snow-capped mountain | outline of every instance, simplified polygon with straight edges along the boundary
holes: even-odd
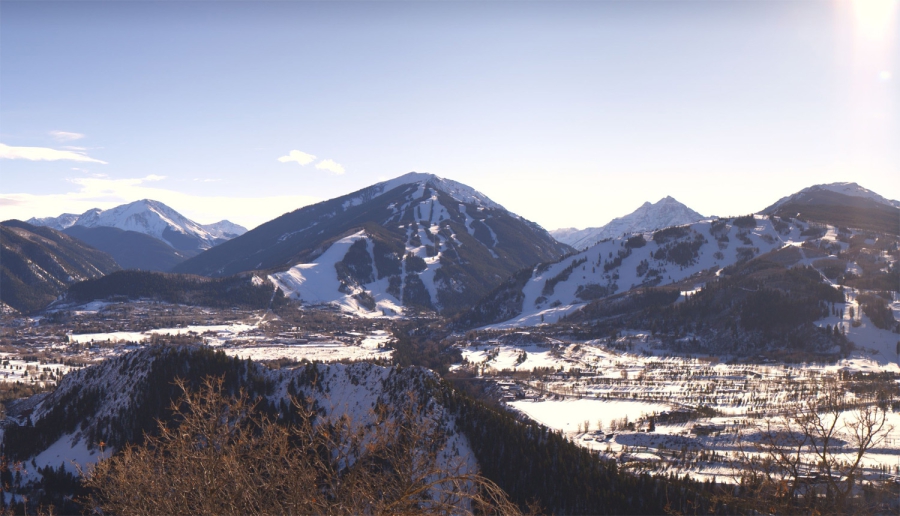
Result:
[[[894,235],[900,235],[900,201],[887,199],[876,193],[862,187],[855,183],[833,183],[831,184],[815,185],[783,198],[767,208],[761,213],[790,217],[848,228],[888,233]]]
[[[563,228],[549,232],[554,238],[577,249],[585,249],[605,239],[615,238],[627,233],[648,232],[667,227],[692,223],[704,218],[703,216],[671,197],[667,196],[655,203],[646,202],[632,213],[612,220],[604,226],[579,230],[575,228]]]
[[[471,187],[431,174],[411,173],[282,216],[176,266],[174,272],[224,276],[251,270],[274,270],[270,277],[289,295],[308,304],[332,303],[357,313],[392,314],[412,305],[452,314],[471,305],[515,270],[561,256],[572,249],[555,241],[542,227],[511,213]]]
[[[555,263],[543,264],[516,274],[459,318],[460,327],[472,327],[505,322],[505,326],[526,326],[554,322],[594,300],[604,298],[636,288],[677,283],[700,273],[747,261],[755,257],[786,246],[798,246],[806,240],[822,237],[823,233],[799,221],[759,215],[750,215],[729,219],[707,219],[687,225],[675,226],[653,232],[635,233],[604,241]]]
[[[76,214],[65,213],[57,217],[32,218],[25,222],[35,226],[40,226],[49,227],[56,230],[61,231],[72,226],[78,219],[80,215]]]
[[[224,220],[211,224],[200,226],[215,238],[227,240],[241,235],[247,232],[247,229],[244,227],[226,220]]]
[[[834,183],[811,186],[791,195],[784,197],[765,210],[766,211],[774,210],[790,202],[799,202],[812,199],[816,193],[823,192],[831,192],[848,196],[871,200],[884,205],[900,208],[900,201],[887,199],[880,195],[859,185],[854,182],[838,182]]]
[[[217,244],[217,239],[197,223],[188,219],[173,209],[160,202],[144,199],[107,210],[90,210],[78,218],[74,225],[89,227],[114,227],[128,231],[134,231],[152,236],[167,243],[175,249],[207,249]]]
[[[462,203],[471,204],[479,207],[495,209],[504,209],[503,207],[489,199],[486,195],[464,184],[432,174],[426,173],[411,172],[396,178],[376,184],[373,188],[381,194],[388,192],[402,185],[411,184],[429,184],[448,195],[453,199]]]
[[[145,234],[163,242],[175,250],[195,254],[246,232],[245,228],[225,220],[206,226],[201,225],[185,217],[170,207],[158,201],[144,199],[107,210],[91,209],[80,215],[64,214],[58,217],[32,218],[28,222],[32,224],[62,229],[78,226],[87,228],[108,227]]]

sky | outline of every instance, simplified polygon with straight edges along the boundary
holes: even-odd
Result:
[[[900,0],[495,2],[20,2],[4,0],[0,5],[0,220],[105,209],[144,198],[157,199],[202,224],[227,219],[250,228],[305,205],[335,197],[411,171],[432,173],[467,184],[512,211],[547,228],[598,226],[669,194],[704,215],[736,215],[759,211],[783,197],[813,184],[852,181],[893,200],[900,197]]]

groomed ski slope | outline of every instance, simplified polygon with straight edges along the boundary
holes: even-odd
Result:
[[[578,288],[588,285],[596,285],[610,289],[610,294],[623,292],[647,283],[652,273],[642,272],[637,267],[646,259],[648,271],[658,270],[661,285],[679,282],[699,273],[714,268],[721,268],[736,263],[749,252],[756,256],[790,245],[800,245],[805,239],[800,235],[802,228],[796,224],[791,224],[789,229],[779,234],[768,217],[756,215],[754,228],[739,228],[730,223],[716,233],[729,239],[718,241],[710,231],[715,220],[707,219],[683,227],[689,230],[688,235],[676,241],[687,242],[694,238],[701,238],[705,240],[699,247],[693,260],[685,266],[655,259],[653,255],[662,247],[653,240],[653,233],[637,233],[646,239],[646,246],[631,249],[631,254],[622,259],[620,265],[605,271],[603,265],[614,260],[621,253],[627,253],[625,243],[630,236],[604,241],[552,265],[543,270],[540,266],[535,268],[530,279],[523,288],[524,299],[522,312],[509,320],[486,326],[491,329],[504,329],[556,322],[559,318],[580,308],[587,301],[577,296]],[[574,262],[582,262],[566,278],[555,284],[552,294],[543,293],[548,280],[557,277]]]

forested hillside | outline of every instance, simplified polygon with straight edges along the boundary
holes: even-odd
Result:
[[[65,299],[66,303],[84,303],[96,300],[124,300],[148,299],[177,304],[196,305],[225,308],[235,306],[254,308],[268,308],[272,302],[278,304],[285,302],[284,295],[269,282],[251,275],[240,275],[223,278],[211,278],[189,275],[144,271],[128,270],[119,271],[104,277],[74,284],[66,290]]]
[[[64,292],[67,286],[75,282],[100,277],[120,268],[112,257],[78,240],[53,229],[35,226],[16,220],[9,220],[0,224],[0,300],[19,311],[28,312],[42,309]]]

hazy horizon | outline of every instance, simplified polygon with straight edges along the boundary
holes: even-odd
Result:
[[[0,7],[0,167],[0,219],[42,217],[115,206],[144,198],[157,199],[202,224],[226,219],[249,228],[307,204],[336,197],[411,171],[428,172],[464,183],[545,229],[598,226],[669,195],[704,215],[738,215],[760,210],[786,195],[817,183],[855,182],[890,199],[900,199],[900,56],[898,0],[833,0],[819,2],[667,2],[391,3],[3,2]]]

